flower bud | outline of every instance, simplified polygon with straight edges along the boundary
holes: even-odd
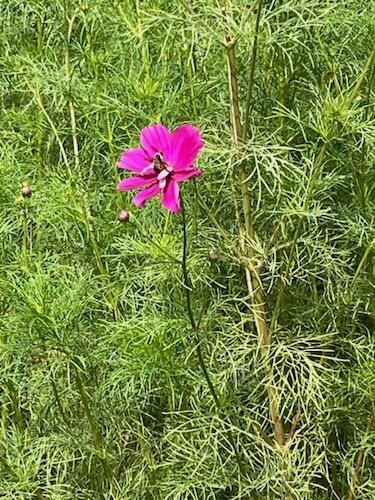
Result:
[[[220,259],[220,255],[217,251],[213,250],[209,252],[208,257],[209,260],[214,263],[218,262]]]
[[[24,198],[30,198],[32,195],[32,191],[30,187],[31,186],[25,185],[21,188],[21,194],[23,197]]]
[[[129,212],[124,209],[123,209],[121,210],[120,210],[117,216],[118,221],[121,223],[125,223],[129,222],[130,218],[130,212]]]

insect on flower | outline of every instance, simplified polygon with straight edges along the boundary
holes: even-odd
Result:
[[[129,149],[123,153],[119,162],[119,167],[136,173],[136,175],[122,180],[117,186],[119,190],[126,191],[138,189],[142,189],[132,200],[138,207],[142,207],[151,198],[161,194],[162,203],[163,207],[173,212],[180,212],[180,204],[179,183],[194,177],[199,177],[203,173],[194,165],[198,155],[204,144],[198,129],[190,125],[181,125],[171,133],[164,125],[156,124],[145,128],[141,131],[140,138],[141,147]]]
[[[157,153],[155,156],[155,158],[153,164],[155,172],[160,173],[165,167],[164,161],[163,160],[163,156],[161,153]]]

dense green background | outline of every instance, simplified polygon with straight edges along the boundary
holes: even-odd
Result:
[[[375,440],[374,243],[374,67],[375,7],[374,0],[292,0],[180,2],[176,0],[0,0],[0,73],[1,95],[0,134],[0,343],[0,470],[0,496],[9,499],[266,499],[346,499],[353,477],[358,498],[375,500]],[[206,145],[198,161],[205,177],[183,185],[190,237],[189,271],[193,282],[193,306],[196,316],[203,312],[200,333],[205,360],[224,409],[219,415],[197,360],[185,306],[181,270],[155,243],[179,259],[182,251],[182,217],[165,212],[156,198],[141,211],[131,207],[131,194],[116,193],[118,155],[126,148],[137,145],[142,126],[161,121],[171,128],[187,121],[201,128]],[[257,254],[263,262],[262,279],[273,337],[269,355],[271,379],[260,354],[239,247],[234,200],[241,204],[238,167],[244,159],[250,180]],[[233,144],[224,36],[235,36],[241,108],[244,112],[258,8],[261,12],[248,138],[238,151]],[[274,445],[267,388],[271,383],[278,395],[287,437],[294,418],[296,436],[281,449]],[[115,217],[122,207],[133,210],[133,224],[120,225]],[[239,470],[226,431],[231,428],[244,466]],[[24,200],[19,192],[23,182],[32,186],[33,197]],[[221,261],[212,264],[206,257],[211,249],[220,251]]]

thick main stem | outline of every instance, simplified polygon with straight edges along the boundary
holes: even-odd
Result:
[[[274,434],[276,443],[281,446],[285,444],[285,438],[283,424],[280,417],[279,402],[272,381],[273,378],[272,369],[269,359],[270,338],[262,285],[258,270],[254,263],[255,253],[252,244],[255,234],[253,224],[249,184],[247,178],[245,167],[245,163],[241,161],[240,168],[241,189],[245,226],[243,230],[239,215],[237,216],[240,235],[241,246],[248,259],[245,268],[246,278],[250,297],[251,307],[253,313],[261,350],[265,365],[270,376],[270,382],[268,390],[271,417],[274,427]],[[228,65],[228,74],[230,87],[231,107],[233,130],[235,143],[238,148],[243,141],[245,128],[242,127],[239,104],[237,76],[235,52],[235,40],[227,38],[226,42]],[[253,57],[256,57],[256,51],[253,50]],[[253,81],[253,69],[251,80]],[[248,93],[251,97],[251,89]]]

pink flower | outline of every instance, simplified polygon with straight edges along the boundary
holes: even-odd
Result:
[[[201,176],[202,172],[193,165],[204,144],[201,139],[199,130],[191,125],[181,125],[171,133],[164,125],[158,124],[144,128],[141,132],[140,139],[141,147],[129,149],[123,153],[119,162],[119,167],[139,174],[125,179],[118,184],[117,188],[123,191],[143,188],[132,200],[139,207],[143,207],[147,200],[161,193],[163,207],[173,212],[180,212],[179,183],[193,177]]]

